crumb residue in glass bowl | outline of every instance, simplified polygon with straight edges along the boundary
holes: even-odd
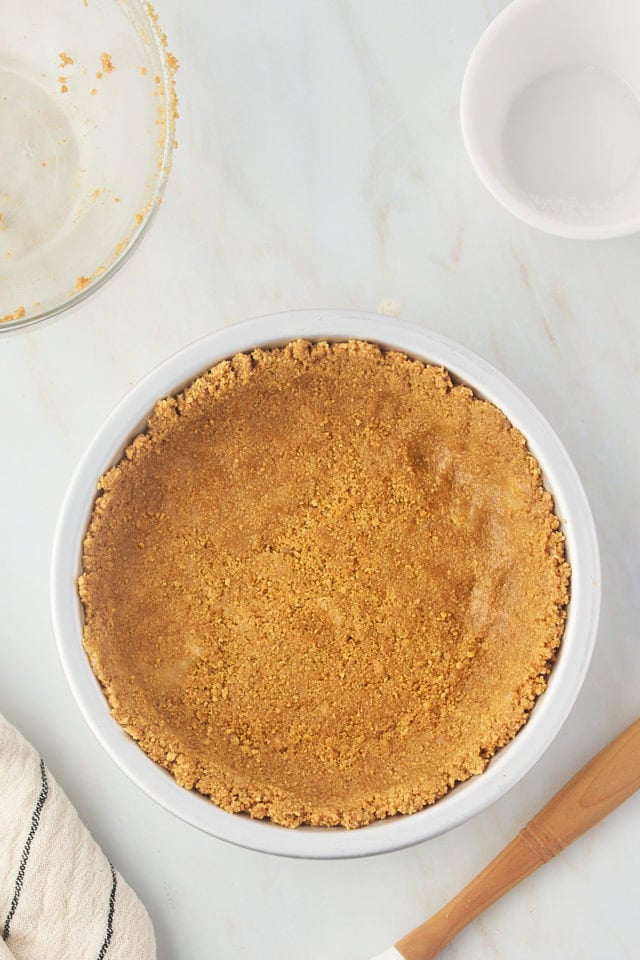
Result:
[[[166,35],[159,26],[157,13],[151,4],[146,2],[145,6],[149,15],[159,32],[160,41],[165,60],[169,90],[165,89],[160,77],[156,75],[154,79],[159,88],[158,92],[161,98],[159,109],[159,124],[165,129],[168,123],[172,138],[174,149],[178,146],[175,136],[175,125],[179,116],[178,107],[178,99],[175,84],[175,77],[179,68],[179,62],[176,57],[168,48],[168,43]]]
[[[115,68],[112,62],[110,54],[106,52],[102,52],[100,57],[102,68],[103,73],[109,73],[113,72]]]
[[[176,56],[169,50],[167,36],[160,28],[156,11],[150,3],[145,3],[145,8],[154,26],[165,64],[165,83],[159,74],[154,75],[153,80],[155,85],[154,96],[158,99],[157,118],[155,122],[160,129],[158,144],[162,150],[169,138],[174,150],[179,146],[175,136],[175,128],[179,115],[175,77],[179,69],[179,62]],[[131,233],[121,239],[108,260],[101,264],[88,276],[82,275],[76,279],[74,290],[70,292],[70,296],[84,289],[92,283],[95,278],[104,273],[113,261],[117,259],[130,243],[134,235],[150,214],[154,202],[151,198],[134,216],[135,226]],[[157,171],[166,178],[170,171],[172,156],[170,151],[168,157],[163,153],[159,156]],[[102,72],[95,74],[100,79],[103,73],[111,73],[116,69],[109,54],[104,51],[101,55]],[[139,69],[142,76],[148,76],[148,69],[142,65]],[[163,197],[157,196],[155,203],[160,206]],[[103,191],[94,191],[94,200]],[[90,92],[94,96],[98,92],[94,87]],[[119,202],[120,198],[116,197],[114,201]]]
[[[19,320],[25,317],[26,311],[24,306],[20,306],[15,310],[0,317],[0,323],[7,323],[15,320]]]

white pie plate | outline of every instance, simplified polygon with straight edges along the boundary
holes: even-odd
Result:
[[[340,858],[364,856],[395,850],[435,837],[461,824],[500,798],[530,770],[557,734],[574,703],[585,676],[595,640],[600,600],[600,567],[595,527],[583,487],[565,449],[538,410],[510,381],[483,360],[445,337],[394,319],[366,313],[312,310],[276,314],[222,329],[195,342],[160,365],[132,389],[109,416],[89,446],[73,476],[58,521],[53,550],[51,587],[53,620],[59,652],[70,687],[89,726],[114,762],[150,797],[178,817],[209,834],[247,848],[280,855],[311,858]],[[571,595],[564,638],[545,693],[539,698],[528,721],[512,742],[500,750],[482,774],[473,777],[421,812],[393,817],[355,830],[303,827],[291,829],[244,815],[227,813],[199,794],[179,787],[170,774],[150,760],[112,718],[105,698],[82,647],[83,610],[77,594],[76,579],[80,571],[82,543],[96,493],[97,479],[118,460],[129,441],[142,429],[156,400],[181,390],[202,371],[237,352],[282,344],[299,337],[315,340],[366,339],[447,368],[454,378],[469,385],[477,394],[495,403],[526,437],[532,453],[537,457],[561,520],[572,570]]]

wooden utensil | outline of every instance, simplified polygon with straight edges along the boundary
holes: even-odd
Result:
[[[449,903],[429,920],[408,934],[375,960],[431,960],[473,919],[529,874],[552,858],[631,796],[640,786],[640,718],[587,763],[521,831],[501,853]]]

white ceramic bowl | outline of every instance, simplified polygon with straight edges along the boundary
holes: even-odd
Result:
[[[475,48],[465,74],[461,96],[461,122],[465,146],[482,183],[505,208],[530,225],[564,237],[594,239],[617,236],[640,231],[640,58],[637,51],[640,32],[640,4],[635,0],[514,0],[492,21]]]
[[[215,836],[249,848],[276,854],[315,858],[356,857],[389,851],[426,840],[457,826],[501,797],[531,768],[551,742],[570,711],[585,676],[594,643],[599,607],[600,585],[598,548],[592,517],[581,483],[565,450],[543,417],[515,386],[483,360],[446,338],[399,321],[371,314],[330,311],[298,311],[257,319],[215,332],[174,355],[133,388],[110,415],[84,455],[71,482],[58,523],[52,561],[52,611],[59,652],[71,689],[88,724],[117,765],[154,800],[183,820]],[[213,364],[240,351],[278,345],[300,337],[315,340],[367,339],[448,368],[452,375],[501,408],[516,427],[521,430],[542,467],[546,485],[553,494],[558,515],[562,519],[572,571],[571,596],[563,641],[545,693],[539,698],[525,727],[492,759],[485,772],[456,787],[436,803],[413,815],[398,816],[351,831],[341,828],[288,828],[224,811],[199,794],[179,787],[168,772],[153,763],[114,721],[82,647],[83,613],[75,585],[80,570],[82,542],[94,501],[97,479],[118,460],[130,439],[142,429],[156,400],[178,391]]]
[[[147,0],[73,0],[0,0],[0,128],[3,136],[0,157],[0,337],[55,316],[84,300],[119,269],[141,242],[160,204],[170,169],[175,133],[176,104],[172,77],[177,63],[166,50],[166,39]]]

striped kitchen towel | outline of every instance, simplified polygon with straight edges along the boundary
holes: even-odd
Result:
[[[0,714],[0,960],[153,960],[156,954],[153,930],[145,909],[93,840],[69,801],[31,745]]]

